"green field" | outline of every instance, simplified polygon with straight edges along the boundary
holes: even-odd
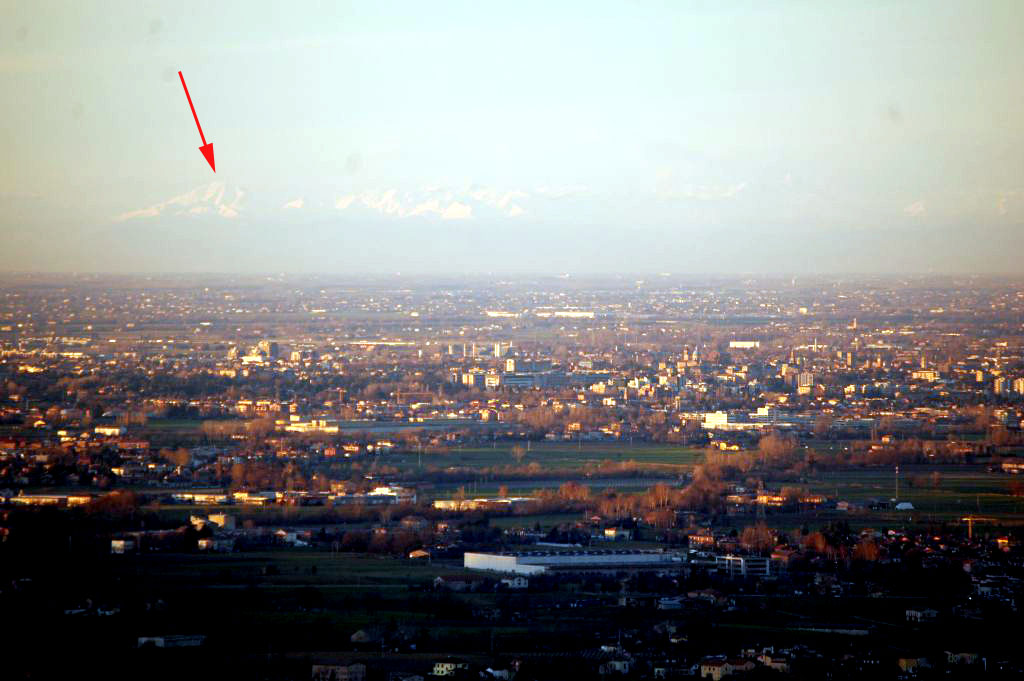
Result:
[[[1024,513],[1024,498],[1012,495],[1011,486],[1016,479],[1002,473],[990,473],[980,466],[903,466],[899,477],[898,498],[913,504],[917,512],[940,515],[975,514],[1012,516]],[[806,486],[812,491],[857,503],[864,503],[870,500],[890,500],[897,495],[897,482],[894,470],[886,468],[841,471],[808,478]]]
[[[173,560],[158,556],[129,557],[120,563],[130,565],[161,584],[213,588],[226,588],[251,584],[272,588],[299,586],[328,587],[338,590],[385,588],[407,589],[412,584],[426,585],[438,575],[464,572],[457,564],[417,561],[376,555],[290,550],[219,554],[184,554],[175,556]]]
[[[703,457],[703,449],[663,444],[616,442],[583,443],[545,442],[532,442],[520,462],[512,456],[513,446],[527,448],[526,443],[498,443],[493,447],[456,448],[445,454],[419,454],[413,453],[391,454],[381,458],[380,462],[406,470],[422,467],[457,467],[480,469],[504,466],[525,466],[536,463],[544,468],[565,469],[583,469],[609,463],[613,465],[631,462],[663,468],[666,473],[676,474],[690,470]]]

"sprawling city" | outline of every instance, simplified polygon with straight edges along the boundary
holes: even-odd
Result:
[[[226,681],[919,681],[1024,679],[1024,70],[1022,0],[632,0],[536,2],[365,0],[40,0],[4,3],[0,18],[0,394],[0,681]]]
[[[195,664],[259,678],[722,678],[857,678],[1018,676],[1024,668],[1016,638],[1024,565],[1024,281],[985,277],[699,278],[666,274],[653,277],[375,278],[8,275],[0,302],[0,464],[2,601],[14,650],[47,631],[69,651],[68,670],[100,648],[123,663],[177,671]]]

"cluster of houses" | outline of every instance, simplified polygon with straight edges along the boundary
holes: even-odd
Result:
[[[374,675],[394,681],[428,681],[433,678],[476,679],[483,681],[508,681],[522,675],[526,678],[555,678],[562,665],[569,665],[578,678],[636,678],[659,679],[697,678],[718,681],[728,677],[742,678],[747,675],[762,679],[755,672],[772,676],[776,673],[788,678],[801,672],[815,675],[842,674],[845,679],[879,675],[889,678],[913,679],[930,672],[981,676],[989,672],[1013,673],[1019,669],[1005,661],[991,661],[974,652],[946,650],[939,655],[921,656],[905,651],[877,651],[872,649],[835,656],[801,643],[786,647],[754,646],[738,650],[732,655],[721,654],[694,656],[678,645],[686,645],[686,637],[675,633],[675,626],[667,622],[655,627],[654,635],[667,634],[667,643],[677,645],[673,651],[645,650],[630,638],[573,653],[515,655],[503,656],[487,662],[471,661],[456,657],[416,660],[396,658],[367,658],[339,663],[313,663],[310,670],[310,681],[363,681]],[[352,640],[373,640],[361,630]],[[542,669],[556,665],[545,674]]]
[[[236,516],[226,513],[191,514],[187,527],[171,530],[153,530],[122,533],[110,540],[110,553],[117,555],[133,554],[153,550],[182,550],[182,535],[184,530],[191,528],[195,533],[195,549],[200,552],[223,553],[235,551],[241,541],[262,547],[275,546],[302,548],[312,546],[313,532],[309,529],[256,527],[239,527]]]
[[[183,490],[169,495],[169,501],[176,504],[195,505],[243,505],[247,506],[288,505],[310,506],[330,504],[335,505],[347,505],[362,504],[367,505],[416,504],[417,494],[415,488],[389,484],[379,484],[363,492],[350,491],[351,483],[331,483],[332,490],[328,492],[317,492],[298,490],[227,491],[218,489],[214,490]]]

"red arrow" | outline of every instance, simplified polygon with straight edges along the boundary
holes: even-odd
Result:
[[[203,134],[197,115],[181,71],[179,71],[179,76],[182,84],[197,126],[203,145],[199,148],[205,158],[214,172],[216,172],[214,159],[213,142],[207,143]]]

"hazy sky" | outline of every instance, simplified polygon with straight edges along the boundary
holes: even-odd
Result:
[[[0,267],[7,270],[146,271],[569,271],[769,272],[992,271],[1020,273],[1024,237],[1024,2],[1002,2],[725,2],[379,2],[250,2],[5,2],[0,13],[0,83],[5,121],[0,133]],[[197,149],[201,143],[176,72],[183,71],[207,139],[215,144],[217,173],[212,173]]]

